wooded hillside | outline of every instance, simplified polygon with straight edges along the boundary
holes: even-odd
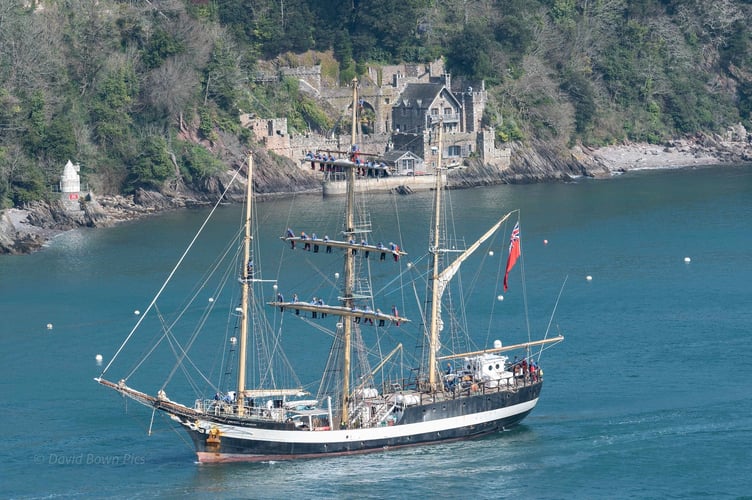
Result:
[[[751,0],[444,0],[381,0],[377,2],[327,0],[3,0],[0,11],[0,208],[47,197],[68,158],[81,164],[84,179],[99,192],[128,192],[140,187],[160,189],[182,186],[200,191],[216,184],[211,180],[252,143],[252,135],[238,124],[239,109],[263,117],[286,116],[292,129],[329,131],[335,122],[324,105],[299,90],[295,80],[269,83],[258,77],[259,61],[275,60],[282,65],[301,60],[322,64],[323,77],[342,83],[363,72],[366,65],[430,61],[443,56],[451,74],[486,80],[490,103],[483,121],[496,127],[499,141],[543,142],[563,149],[576,143],[603,145],[625,140],[655,142],[700,131],[716,131],[740,122],[750,129],[752,102]]]

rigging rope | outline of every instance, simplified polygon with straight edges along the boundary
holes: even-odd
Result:
[[[219,198],[193,238],[170,273],[165,281],[144,312],[140,317],[124,341],[100,374],[101,379],[117,358],[125,346],[130,340],[153,307],[177,271],[211,218],[240,173],[240,166],[235,173],[222,194]]]

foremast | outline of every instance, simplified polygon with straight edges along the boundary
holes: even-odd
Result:
[[[244,246],[244,259],[242,263],[241,298],[241,320],[240,329],[237,392],[237,414],[243,416],[245,409],[244,401],[245,393],[247,350],[247,344],[249,323],[248,312],[251,273],[251,248],[252,238],[251,233],[252,215],[252,186],[253,164],[252,153],[248,153],[248,164],[246,198]]]

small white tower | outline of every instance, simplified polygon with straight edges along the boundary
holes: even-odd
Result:
[[[69,159],[65,166],[60,182],[61,200],[68,211],[69,210],[80,210],[79,202],[80,192],[80,177],[79,175],[80,167],[79,163],[74,165]]]

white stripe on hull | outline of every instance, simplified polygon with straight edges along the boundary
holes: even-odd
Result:
[[[444,418],[418,423],[360,429],[331,430],[327,431],[277,430],[235,426],[203,420],[198,420],[198,426],[205,434],[214,427],[219,430],[221,436],[243,440],[262,441],[277,443],[321,444],[349,442],[364,442],[405,437],[414,435],[451,430],[499,420],[530,411],[536,406],[538,398],[512,406],[455,417]],[[186,425],[195,431],[195,425],[191,423]]]

